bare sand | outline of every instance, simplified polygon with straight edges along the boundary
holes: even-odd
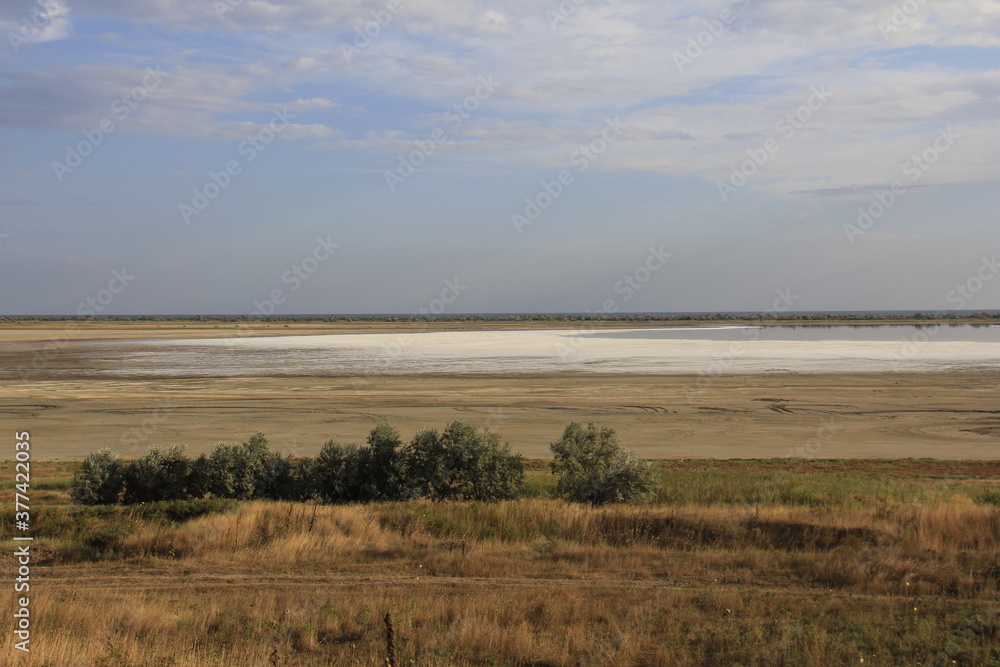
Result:
[[[456,417],[492,426],[526,457],[548,457],[548,447],[569,421],[597,421],[617,428],[623,442],[647,458],[755,458],[811,455],[822,458],[885,458],[1000,459],[1000,375],[928,374],[883,376],[842,374],[826,376],[735,376],[715,378],[710,385],[692,392],[694,378],[681,376],[563,375],[533,376],[391,376],[363,378],[258,378],[147,380],[69,380],[7,383],[0,404],[8,429],[32,431],[33,455],[39,458],[79,458],[104,445],[130,457],[152,444],[184,443],[196,454],[222,441],[239,442],[258,430],[267,434],[274,448],[295,455],[314,455],[328,438],[361,443],[370,428],[383,419],[395,423],[407,439],[419,428],[440,428]]]
[[[598,328],[591,323],[563,321],[508,321],[504,320],[420,322],[360,321],[352,322],[296,322],[288,323],[255,321],[251,323],[175,321],[152,322],[138,321],[118,321],[114,322],[81,320],[77,321],[21,321],[0,324],[0,343],[46,341],[123,340],[140,339],[274,336],[361,333],[413,333],[429,331],[516,331],[521,330]],[[672,326],[690,326],[687,322],[610,322],[599,323],[601,329],[657,328]]]
[[[120,379],[66,378],[4,381],[0,409],[9,430],[31,430],[34,456],[41,459],[78,459],[105,445],[128,457],[140,454],[148,445],[187,444],[189,453],[205,452],[218,442],[240,442],[257,430],[266,433],[274,449],[298,456],[316,454],[327,438],[359,443],[380,419],[395,423],[406,440],[419,428],[441,428],[456,417],[491,426],[525,456],[543,458],[569,421],[597,421],[617,428],[624,443],[646,458],[766,458],[770,457],[1000,459],[1000,372],[958,373],[910,374],[738,375],[703,378],[692,376],[578,374],[319,377]],[[210,336],[215,324],[195,328],[103,325],[72,333],[72,339]],[[0,328],[0,342],[54,341],[66,324],[34,327],[15,326]],[[305,330],[321,333],[407,330],[363,323],[355,326],[305,325]],[[305,333],[301,324],[260,329],[261,334]]]

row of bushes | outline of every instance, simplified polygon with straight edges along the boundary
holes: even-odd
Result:
[[[240,445],[219,444],[209,453],[192,460],[185,455],[183,446],[150,447],[142,457],[126,463],[107,447],[89,455],[72,481],[72,498],[80,504],[130,504],[211,497],[228,499],[313,500],[330,503],[396,501],[413,499],[498,501],[517,498],[524,481],[523,461],[497,433],[455,420],[444,431],[422,430],[405,446],[394,426],[384,423],[371,430],[365,447],[328,440],[317,457],[294,460],[271,451],[263,434],[257,433]],[[648,497],[659,481],[651,465],[621,448],[614,429],[571,423],[564,432],[562,439],[551,446],[555,456],[551,471],[559,475],[558,490],[565,498],[595,504],[636,501]]]

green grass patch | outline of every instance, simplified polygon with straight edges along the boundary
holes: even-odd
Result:
[[[990,504],[1000,506],[1000,489],[990,489],[976,496],[975,497],[976,502],[983,504]]]
[[[799,460],[794,459],[748,459],[744,460],[654,460],[663,482],[652,503],[673,506],[703,505],[748,506],[780,505],[818,508],[863,506],[873,503],[889,506],[904,503],[928,503],[955,496],[969,498],[980,503],[1000,505],[1000,461],[945,461],[926,459],[876,460],[840,459]],[[46,491],[57,496],[33,496],[34,507],[53,506],[66,499],[78,461],[32,462],[31,492]],[[151,503],[122,509],[135,518],[178,523],[212,511],[226,511],[231,506],[220,500],[199,499],[172,503]],[[520,497],[527,499],[555,498],[557,477],[550,472],[549,459],[531,459],[524,462],[526,473]],[[14,488],[14,462],[0,462],[0,477],[4,486]],[[78,506],[66,505],[60,512],[83,517]],[[442,525],[438,532],[454,532]]]
[[[1000,475],[1000,466],[995,462],[949,462],[922,460],[826,460],[810,461],[776,459],[772,460],[682,461],[660,461],[661,486],[654,503],[671,505],[777,505],[815,507],[852,507],[873,504],[927,503],[954,496],[963,496],[976,499],[993,486]]]
[[[239,506],[235,501],[205,499],[201,500],[162,502],[123,507],[114,505],[88,506],[46,504],[37,505],[32,509],[31,532],[39,545],[50,545],[59,561],[96,560],[121,556],[119,548],[120,542],[144,525],[176,526],[190,520],[210,513],[227,512]],[[9,539],[11,535],[10,527],[6,527],[0,539]]]

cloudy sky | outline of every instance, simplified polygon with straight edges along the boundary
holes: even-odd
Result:
[[[1000,2],[762,0],[653,2],[626,0],[88,0],[4,0],[0,10],[0,310],[5,314],[506,312],[804,310],[1000,308],[998,194],[1000,151]]]

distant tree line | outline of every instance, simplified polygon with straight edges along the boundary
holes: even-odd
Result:
[[[812,322],[869,322],[873,323],[926,322],[1000,322],[1000,312],[950,313],[929,312],[903,313],[766,313],[687,313],[673,314],[651,313],[615,314],[594,313],[574,314],[519,314],[497,315],[471,314],[439,315],[301,315],[295,316],[197,315],[73,316],[0,316],[0,323],[29,322],[57,322],[66,321],[230,323],[280,323],[419,322],[737,322],[759,322],[763,321],[785,323]]]
[[[242,500],[314,500],[327,503],[398,501],[415,499],[493,501],[517,499],[524,482],[523,458],[510,453],[510,447],[496,432],[456,420],[442,431],[422,430],[406,445],[395,428],[387,423],[376,426],[368,435],[366,446],[327,441],[316,458],[293,459],[271,451],[263,433],[256,433],[240,445],[217,444],[210,453],[191,459],[185,455],[183,446],[150,447],[139,459],[124,461],[108,447],[88,455],[72,482],[73,501],[87,505],[189,500],[206,497]],[[658,477],[652,465],[620,447],[614,429],[575,422],[567,426],[560,441],[551,445],[553,453],[552,472],[559,475],[558,493],[567,499],[594,504],[637,501],[648,498],[658,486]]]

